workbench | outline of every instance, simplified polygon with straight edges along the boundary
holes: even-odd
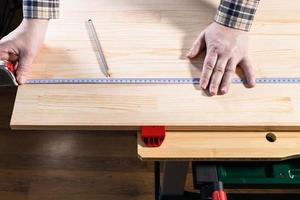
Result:
[[[19,130],[120,130],[137,132],[137,156],[146,161],[166,161],[165,170],[177,169],[175,173],[184,180],[188,161],[279,161],[298,157],[300,153],[300,115],[300,85],[282,84],[260,84],[252,89],[245,88],[244,84],[233,84],[228,95],[209,97],[196,85],[63,85],[27,85],[19,86],[11,121],[11,128]],[[95,24],[113,78],[156,77],[194,78],[200,77],[204,54],[193,60],[186,59],[185,55],[200,32],[213,21],[219,0],[146,0],[113,0],[109,1],[101,0],[74,1],[61,1],[61,19],[51,21],[44,46],[33,64],[29,79],[80,78],[103,78],[93,44],[86,26],[87,20],[91,18]],[[298,0],[289,0],[284,3],[279,0],[263,0],[261,4],[249,36],[249,52],[257,77],[300,77],[300,8]],[[161,147],[151,148],[145,146],[138,131],[145,126],[166,126],[166,137]],[[177,188],[169,188],[162,192],[169,194],[181,194],[180,183]],[[173,172],[166,182],[172,180]],[[243,75],[239,71],[237,77]]]

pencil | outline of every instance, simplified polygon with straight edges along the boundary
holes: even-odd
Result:
[[[109,68],[105,57],[103,51],[100,41],[95,28],[92,20],[90,19],[89,18],[88,23],[89,25],[92,32],[92,33],[96,46],[97,49],[99,54],[101,64],[100,62],[100,65],[101,69],[106,77],[111,77],[109,70]]]

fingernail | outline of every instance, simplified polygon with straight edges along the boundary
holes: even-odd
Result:
[[[256,82],[255,79],[250,79],[249,83],[248,84],[249,87],[254,87]]]
[[[221,89],[221,93],[223,94],[227,93],[227,88],[225,87]]]
[[[217,92],[215,90],[211,90],[210,93],[212,95],[216,95]]]
[[[206,89],[207,85],[205,82],[200,84],[202,89]]]

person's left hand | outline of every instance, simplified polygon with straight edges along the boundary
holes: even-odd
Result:
[[[0,40],[0,59],[6,61],[13,63],[15,65],[16,75],[17,82],[20,84],[24,84],[26,82],[32,63],[40,48],[44,40],[47,28],[48,22],[50,20],[38,19],[23,19],[22,23],[13,31],[9,34]]]
[[[248,47],[248,37],[247,32],[238,30],[224,26],[215,22],[210,25],[202,32],[194,43],[191,49],[187,55],[188,58],[193,58],[197,56],[200,52],[206,49],[206,56],[204,62],[201,76],[200,81],[200,85],[202,89],[209,91],[210,95],[215,95],[219,92],[222,94],[226,94],[229,90],[230,85],[237,66],[239,66],[242,68],[246,78],[246,83],[248,87],[254,87],[255,83],[255,78],[254,74],[253,69],[247,55]]]

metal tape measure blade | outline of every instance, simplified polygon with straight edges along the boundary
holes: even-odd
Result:
[[[27,81],[27,84],[199,84],[201,79],[197,78],[83,78],[81,79],[32,79]],[[257,78],[256,81],[257,84],[300,84],[300,78]],[[234,79],[233,78],[232,83],[236,84],[240,84],[245,82],[244,80],[240,79]]]

